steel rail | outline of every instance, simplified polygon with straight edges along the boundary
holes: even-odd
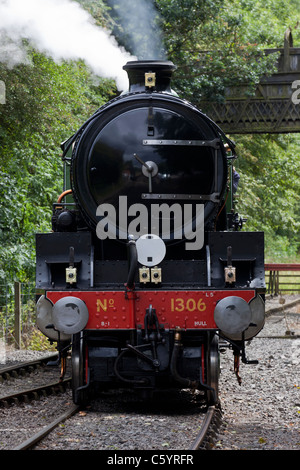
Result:
[[[275,307],[273,307],[267,308],[265,313],[267,318],[269,316],[270,316],[275,313],[281,312],[288,309],[293,307],[299,304],[300,302],[300,298],[297,299],[290,302],[281,304]]]
[[[31,361],[25,362],[23,362],[6,367],[1,368],[0,371],[0,377],[7,378],[10,376],[14,376],[14,373],[19,374],[23,372],[21,371],[25,371],[32,368],[34,369],[39,366],[43,366],[45,364],[58,358],[58,354],[57,353],[55,354]]]
[[[9,402],[15,403],[18,401],[25,401],[30,398],[35,399],[42,393],[48,391],[54,391],[61,388],[67,386],[71,382],[71,378],[65,378],[67,379],[46,384],[36,387],[8,395],[0,397],[0,407],[2,403],[2,405],[7,406]]]
[[[12,450],[27,450],[31,448],[45,437],[62,422],[69,418],[77,412],[81,408],[77,405],[73,405],[71,408],[54,420],[48,425],[43,428],[25,441],[18,445]]]
[[[198,450],[201,445],[203,444],[205,437],[206,437],[214,417],[216,411],[216,407],[214,406],[209,406],[204,419],[203,424],[202,422],[201,428],[197,436],[189,450]]]

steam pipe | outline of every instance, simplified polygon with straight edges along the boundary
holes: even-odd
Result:
[[[171,374],[176,381],[182,385],[187,388],[196,388],[198,384],[197,381],[194,381],[184,377],[180,376],[177,370],[177,361],[180,349],[182,345],[181,344],[181,334],[179,330],[177,329],[175,333],[175,338],[173,350],[170,365],[170,370]]]
[[[147,380],[146,378],[136,379],[128,379],[122,376],[119,371],[118,369],[119,363],[121,359],[130,349],[129,348],[123,350],[116,359],[114,365],[114,370],[115,374],[118,378],[120,380],[127,383],[144,385],[147,384]]]

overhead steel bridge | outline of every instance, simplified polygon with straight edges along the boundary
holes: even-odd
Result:
[[[248,86],[233,87],[228,90],[225,103],[218,103],[201,101],[197,103],[198,107],[216,122],[226,133],[237,134],[268,133],[291,133],[300,132],[300,48],[294,48],[291,33],[288,29],[285,34],[283,48],[265,50],[266,54],[278,52],[277,72],[271,76],[262,78],[257,86],[255,96],[247,97],[246,91]]]

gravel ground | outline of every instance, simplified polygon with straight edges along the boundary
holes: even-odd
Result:
[[[300,450],[300,323],[300,305],[290,308],[284,313],[279,298],[267,300],[267,309],[279,309],[267,318],[265,327],[246,349],[248,359],[259,359],[259,365],[249,365],[241,364],[240,371],[242,386],[238,384],[233,371],[233,356],[231,350],[227,350],[221,356],[220,396],[223,415],[223,424],[213,450]],[[53,450],[123,450],[139,449],[158,450],[187,450],[196,434],[199,423],[199,403],[184,392],[181,396],[159,396],[164,406],[136,404],[128,395],[119,399],[113,394],[108,394],[93,402],[89,408],[73,417],[50,434],[36,449]],[[22,414],[20,418],[20,406],[14,406],[8,410],[0,409],[0,449],[13,449],[21,440],[30,435],[40,426],[46,424],[72,404],[71,393],[65,395],[50,397],[29,405],[22,405]],[[36,353],[25,351],[7,351],[5,359],[6,363],[17,360],[26,360],[29,354],[34,360]],[[286,296],[286,303],[300,298],[300,296]],[[290,334],[285,338],[287,330]],[[33,424],[28,424],[30,418]]]
[[[220,396],[222,407],[224,424],[217,443],[214,449],[231,450],[300,450],[300,305],[288,309],[288,314],[283,313],[279,298],[267,300],[267,310],[278,309],[272,315],[267,317],[265,327],[246,349],[247,358],[260,360],[258,365],[240,365],[240,374],[243,380],[240,387],[234,377],[232,352],[228,351],[221,358],[222,370],[220,380]],[[285,298],[287,304],[300,296],[289,296]],[[278,336],[285,336],[286,332],[292,332],[290,339],[278,338]],[[264,338],[272,335],[272,339]]]

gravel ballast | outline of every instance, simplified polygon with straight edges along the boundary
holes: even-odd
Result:
[[[267,301],[268,310],[277,309],[273,314],[267,317],[265,327],[246,349],[248,360],[258,359],[259,365],[240,365],[240,374],[243,379],[240,387],[234,378],[232,353],[228,351],[221,358],[222,370],[220,378],[220,398],[222,406],[224,424],[221,430],[218,441],[214,449],[233,450],[300,450],[300,304],[288,309],[286,313],[281,309],[278,297]],[[286,302],[295,300],[291,298],[286,298]]]

